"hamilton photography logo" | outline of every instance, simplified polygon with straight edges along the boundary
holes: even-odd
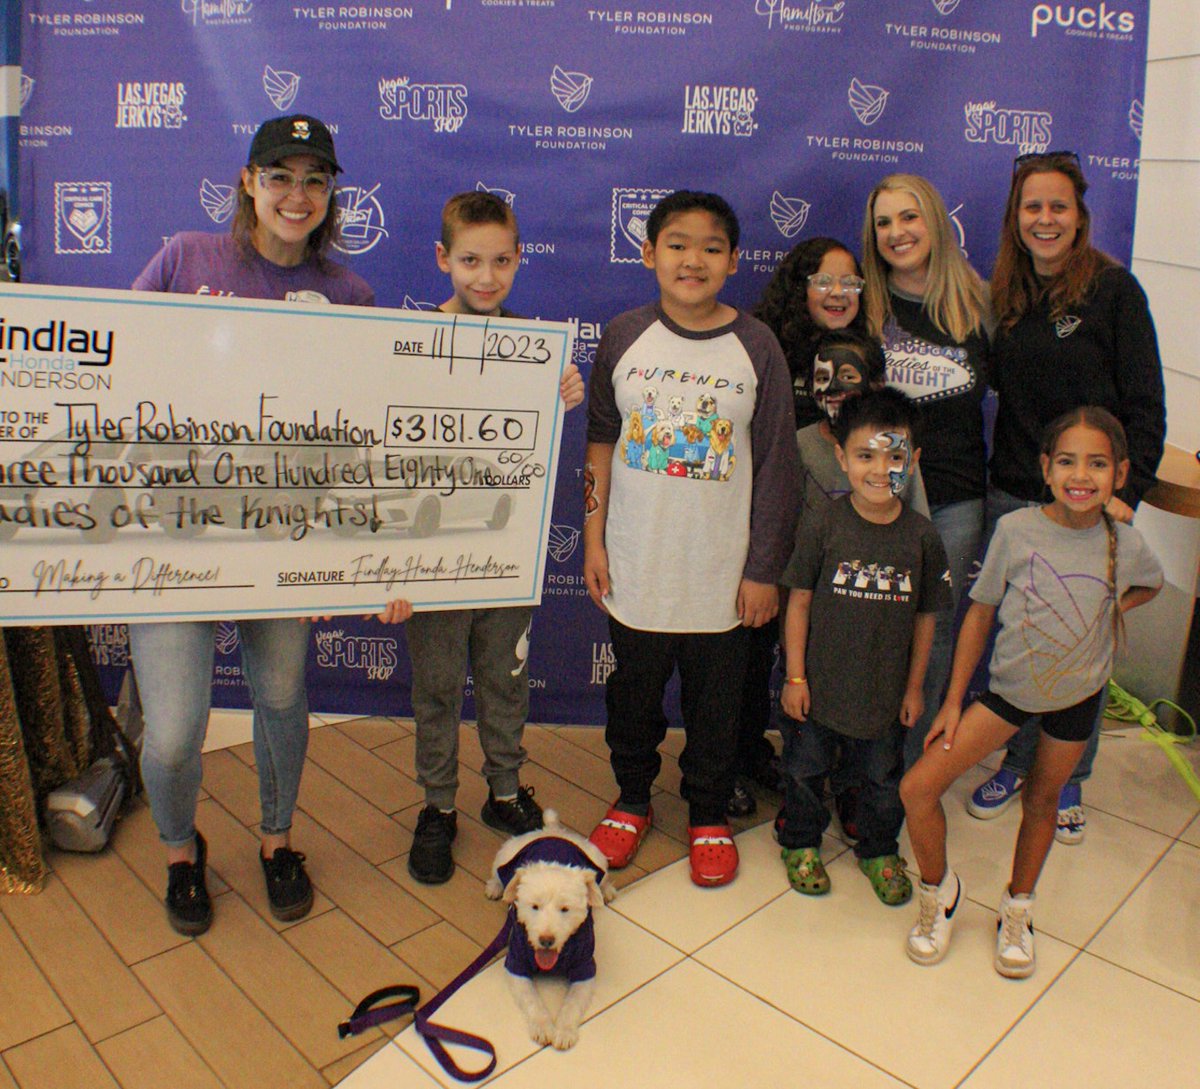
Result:
[[[785,197],[776,189],[772,195],[770,206],[770,216],[776,227],[785,238],[792,239],[804,229],[812,204],[798,197]]]
[[[382,78],[377,82],[380,101],[380,116],[387,121],[413,120],[432,123],[434,133],[454,133],[460,129],[468,114],[468,88],[460,83],[413,83],[408,76],[394,78]]]
[[[236,190],[234,186],[214,183],[206,178],[202,180],[199,192],[200,203],[203,209],[214,223],[220,224],[229,220],[233,214],[236,204]]]
[[[555,64],[550,81],[550,86],[555,98],[563,109],[569,113],[576,113],[587,100],[593,84],[592,77],[582,72],[567,71]]]
[[[491,187],[486,185],[481,181],[477,181],[476,186],[476,191],[481,192],[488,192],[502,200],[510,207],[515,206],[515,194],[513,191],[499,187]]]
[[[55,253],[60,254],[85,254],[89,255],[112,254],[111,227],[111,181],[87,181],[83,182],[55,182]]]
[[[962,0],[930,0],[939,15],[944,16],[948,15],[954,12]]]
[[[868,127],[877,122],[886,108],[889,92],[880,86],[863,84],[857,77],[852,77],[848,90],[848,102],[859,122]]]
[[[610,263],[641,263],[641,250],[646,238],[646,225],[651,211],[658,202],[670,193],[671,189],[651,188],[613,188],[612,193],[612,204],[610,238]]]
[[[1128,112],[1128,121],[1130,129],[1139,141],[1142,139],[1143,125],[1143,103],[1137,99],[1133,99]]]
[[[34,78],[22,72],[19,79],[19,108],[23,112],[29,102],[33,92],[36,82]]]
[[[1053,117],[1050,111],[999,107],[995,101],[964,103],[964,112],[966,123],[964,134],[969,143],[992,143],[1015,146],[1022,154],[1044,152],[1050,145]]]
[[[836,29],[846,12],[846,0],[803,0],[789,5],[785,0],[754,0],[754,13],[766,18],[768,29],[776,28],[813,31],[828,31]]]
[[[381,182],[368,189],[355,185],[339,187],[335,194],[335,203],[339,232],[335,248],[349,255],[356,255],[368,252],[376,246],[381,239],[388,236],[383,208],[376,196]]]
[[[275,70],[269,65],[265,65],[262,81],[263,88],[271,102],[279,111],[284,112],[290,108],[296,97],[300,82],[300,76],[292,72]]]
[[[245,24],[251,22],[254,0],[180,0],[180,9],[184,15],[191,17],[192,25],[216,26]]]
[[[581,538],[581,530],[569,524],[556,524],[552,523],[548,535],[548,553],[554,561],[561,564],[567,562],[575,553]]]

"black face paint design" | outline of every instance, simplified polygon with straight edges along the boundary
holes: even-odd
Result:
[[[836,345],[815,356],[812,382],[813,398],[831,420],[836,419],[846,396],[862,392],[866,385],[866,367],[864,362],[851,348]]]

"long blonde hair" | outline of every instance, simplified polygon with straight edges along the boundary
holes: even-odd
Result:
[[[963,342],[970,334],[983,332],[986,304],[983,283],[962,252],[943,200],[935,187],[925,178],[911,174],[892,174],[882,179],[871,192],[866,205],[862,231],[862,263],[865,281],[862,304],[872,335],[881,336],[884,323],[892,314],[888,285],[888,266],[879,253],[875,236],[874,209],[877,196],[884,191],[905,192],[914,198],[924,217],[931,243],[927,281],[923,299],[924,307],[936,328],[957,342]]]

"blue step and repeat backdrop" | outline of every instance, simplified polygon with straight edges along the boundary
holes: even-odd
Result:
[[[638,259],[646,214],[658,197],[680,186],[720,191],[732,201],[743,224],[741,263],[726,298],[752,307],[788,248],[811,234],[833,235],[858,248],[865,196],[881,175],[902,170],[927,176],[942,192],[967,254],[983,276],[990,272],[1014,156],[1033,150],[1075,149],[1088,173],[1097,244],[1127,263],[1132,252],[1149,0],[1037,3],[1030,0],[622,0],[422,0],[365,4],[279,0],[23,0],[21,18],[19,175],[26,280],[67,285],[126,287],[168,236],[179,229],[228,231],[237,175],[258,122],[272,115],[308,111],[331,124],[345,171],[338,196],[343,259],[374,286],[381,306],[429,308],[449,294],[433,258],[441,205],[456,190],[487,188],[513,203],[525,252],[509,305],[519,313],[577,323],[577,363],[587,373],[602,327],[614,314],[652,298],[655,283]],[[583,412],[568,417],[542,608],[536,613],[529,667],[534,722],[602,723],[604,681],[612,665],[605,624],[582,588],[580,470],[584,447]],[[316,625],[310,662],[312,706],[327,711],[408,714],[408,667],[403,632],[363,620]],[[213,701],[219,706],[246,706],[235,628],[222,624]],[[111,686],[128,660],[121,626],[97,626],[92,645]],[[354,359],[323,360],[332,381],[353,381]],[[669,547],[702,549],[710,526]]]

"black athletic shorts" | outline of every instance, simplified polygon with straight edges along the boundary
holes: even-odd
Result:
[[[1070,707],[1055,711],[1038,713],[1024,711],[990,691],[981,696],[979,702],[1008,723],[1018,729],[1032,718],[1040,718],[1041,731],[1058,740],[1073,742],[1083,742],[1089,738],[1107,692],[1107,685],[1088,698]]]

